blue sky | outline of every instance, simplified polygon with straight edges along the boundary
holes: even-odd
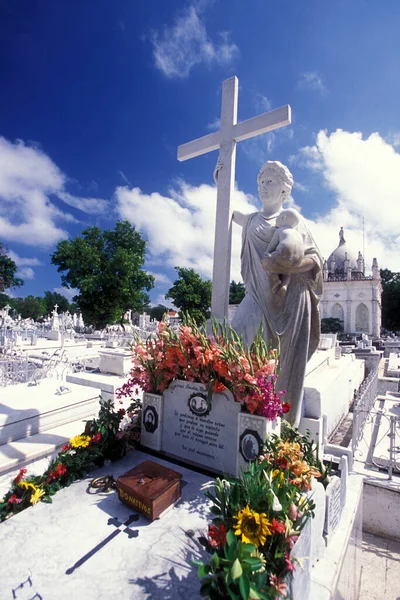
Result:
[[[239,79],[239,121],[289,103],[294,114],[291,126],[238,144],[234,207],[250,213],[257,206],[256,172],[265,160],[280,160],[290,167],[296,181],[292,201],[308,220],[325,258],[335,248],[342,224],[350,246],[362,251],[362,218],[365,223],[365,250],[367,266],[376,255],[380,266],[399,271],[400,125],[400,3],[396,0],[308,1],[227,0],[180,2],[172,0],[84,0],[76,2],[41,0],[4,0],[0,8],[0,239],[9,249],[26,283],[17,295],[38,294],[61,287],[60,277],[48,258],[59,240],[75,235],[90,224],[111,229],[119,218],[129,218],[148,240],[147,268],[157,277],[151,300],[159,303],[175,278],[174,266],[192,266],[204,276],[211,276],[216,192],[212,177],[217,151],[180,164],[176,158],[177,146],[215,130],[220,111],[222,81],[236,74]],[[233,227],[232,278],[239,280],[240,232]]]

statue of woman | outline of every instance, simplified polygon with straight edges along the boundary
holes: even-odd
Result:
[[[280,372],[277,383],[277,390],[286,390],[285,401],[289,402],[292,407],[286,418],[297,427],[301,417],[304,376],[307,362],[318,346],[320,334],[320,323],[318,306],[319,297],[322,293],[322,257],[302,217],[297,228],[303,239],[304,247],[304,256],[297,266],[288,266],[284,272],[291,276],[286,294],[282,296],[273,292],[268,273],[283,273],[282,268],[272,256],[264,256],[275,231],[276,218],[282,210],[282,204],[290,195],[293,184],[293,177],[287,167],[277,161],[268,161],[262,168],[258,176],[258,185],[259,195],[264,207],[262,211],[246,215],[237,211],[233,212],[233,221],[242,227],[241,273],[246,289],[246,293],[233,318],[232,327],[239,333],[246,344],[251,345],[261,325],[267,346],[280,347]]]

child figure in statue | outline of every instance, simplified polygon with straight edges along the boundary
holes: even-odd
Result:
[[[261,263],[267,272],[269,263],[264,258],[272,259],[284,269],[290,269],[293,267],[298,267],[304,257],[304,246],[302,237],[296,228],[299,223],[300,215],[296,210],[290,208],[281,211],[276,219],[276,228],[271,241],[263,258]],[[270,279],[272,286],[272,291],[282,297],[286,295],[287,289],[291,279],[290,273],[286,271],[281,273],[267,273]]]

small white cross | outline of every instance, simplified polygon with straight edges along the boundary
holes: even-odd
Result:
[[[238,88],[238,78],[235,76],[223,82],[221,116],[221,125],[220,130],[182,145],[178,147],[178,160],[183,161],[215,150],[220,149],[218,174],[217,185],[217,200],[213,267],[211,312],[214,317],[221,320],[228,315],[231,249],[231,215],[230,204],[234,189],[235,176],[236,142],[251,138],[284,126],[291,123],[291,110],[289,105],[262,114],[242,122],[237,123]]]

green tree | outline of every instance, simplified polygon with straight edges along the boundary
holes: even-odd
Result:
[[[130,309],[141,312],[148,309],[149,303],[148,291],[154,286],[154,277],[142,269],[144,263],[146,243],[135,229],[128,221],[119,221],[113,230],[102,231],[96,226],[89,227],[73,239],[59,242],[51,259],[53,264],[57,265],[59,272],[64,273],[61,277],[62,283],[65,287],[77,288],[80,292],[73,299],[82,312],[85,323],[101,328],[116,322],[122,323],[124,313]]]
[[[25,298],[18,298],[10,299],[10,304],[23,319],[31,318],[36,320],[42,317],[46,314],[46,307],[44,299],[40,297],[35,297],[32,295],[30,295]]]
[[[321,333],[339,333],[343,332],[343,321],[337,318],[324,318],[322,319],[321,320]]]
[[[187,268],[175,267],[179,277],[174,283],[167,293],[165,297],[171,299],[176,307],[180,309],[181,313],[187,313],[198,323],[210,317],[211,295],[212,285],[210,280],[205,280],[191,268]]]
[[[230,284],[229,295],[229,304],[236,305],[240,304],[244,297],[246,292],[244,284],[242,282],[238,282],[238,283],[232,280]]]
[[[57,312],[61,313],[69,311],[70,307],[70,304],[67,298],[61,294],[57,292],[46,291],[44,295],[44,300],[46,308],[45,314],[51,314],[56,304],[58,305]]]
[[[0,292],[3,292],[8,289],[13,288],[21,287],[25,282],[21,279],[16,277],[17,267],[16,263],[8,256],[6,251],[2,243],[0,243]]]
[[[152,307],[147,311],[150,316],[152,319],[156,319],[157,321],[161,321],[165,313],[167,313],[169,309],[165,306],[161,304],[157,304],[159,305]]]
[[[383,291],[382,296],[382,326],[389,330],[395,331],[400,330],[400,273],[394,272],[387,269],[381,269],[380,272]]]

